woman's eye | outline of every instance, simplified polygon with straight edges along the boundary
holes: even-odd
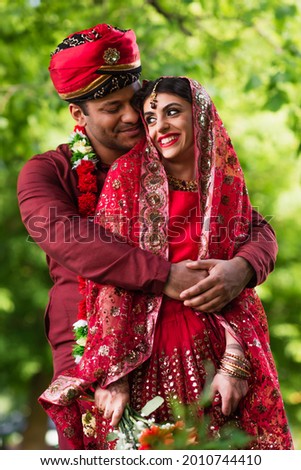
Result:
[[[151,125],[156,122],[156,120],[154,116],[147,116],[145,119],[147,125]]]
[[[173,116],[179,113],[179,110],[178,110],[174,108],[170,109],[169,109],[167,113],[168,116]]]

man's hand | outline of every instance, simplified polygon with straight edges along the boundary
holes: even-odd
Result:
[[[171,266],[169,277],[167,282],[163,291],[168,297],[178,300],[181,300],[180,296],[181,292],[193,286],[197,285],[200,281],[208,276],[208,272],[207,268],[188,268],[187,265],[189,263],[197,263],[190,260],[187,260],[176,263],[173,263]]]
[[[95,393],[95,404],[103,413],[104,419],[111,419],[111,425],[116,428],[121,418],[126,405],[129,401],[130,397],[129,391],[129,387],[127,377],[124,377],[109,385],[105,388],[97,387]]]
[[[253,277],[255,273],[251,265],[243,257],[236,257],[230,260],[219,260],[211,259],[186,262],[186,267],[199,273],[200,277],[199,281],[189,288],[181,292],[180,297],[184,302],[184,305],[191,307],[195,309],[210,313],[221,310],[228,303],[239,295]],[[204,272],[207,272],[207,276],[204,276]]]

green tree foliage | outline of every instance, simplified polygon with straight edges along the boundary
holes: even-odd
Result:
[[[43,314],[51,285],[44,255],[38,247],[29,240],[20,219],[16,196],[16,177],[27,159],[66,140],[73,126],[65,103],[59,100],[49,79],[48,68],[50,53],[63,38],[75,31],[87,28],[101,22],[135,30],[141,50],[144,78],[151,79],[161,75],[187,75],[200,81],[209,91],[230,134],[244,169],[253,205],[270,220],[277,233],[279,248],[276,269],[258,290],[268,314],[272,347],[277,364],[282,391],[297,447],[301,448],[300,428],[301,422],[301,389],[300,376],[301,354],[301,271],[300,216],[301,200],[300,185],[301,117],[301,44],[300,27],[301,8],[298,0],[152,0],[71,0],[64,2],[57,0],[0,0],[0,154],[0,188],[1,251],[0,256],[0,390],[1,418],[16,409],[31,415],[32,404],[50,379],[52,372],[49,350],[43,330]]]

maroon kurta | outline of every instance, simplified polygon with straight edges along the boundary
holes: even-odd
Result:
[[[77,207],[77,174],[71,170],[70,160],[71,156],[68,145],[64,144],[56,149],[34,157],[27,162],[20,173],[18,181],[18,196],[22,220],[32,238],[46,252],[50,275],[54,284],[51,290],[45,317],[46,334],[52,349],[54,368],[54,377],[75,364],[71,353],[74,342],[73,331],[73,324],[77,319],[77,306],[80,296],[78,289],[77,274],[99,283],[117,285],[129,290],[138,290],[157,294],[161,292],[167,279],[170,267],[169,262],[155,255],[111,238],[101,226],[80,218]],[[257,274],[252,285],[261,284],[274,267],[278,248],[274,233],[270,225],[254,209],[252,237],[254,241],[240,248],[238,254],[250,262]],[[98,175],[99,192],[101,191],[107,170],[99,164]]]

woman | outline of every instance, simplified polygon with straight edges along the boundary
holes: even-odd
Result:
[[[174,398],[184,403],[194,402],[199,398],[207,378],[206,365],[210,361],[216,372],[211,387],[212,405],[209,411],[212,429],[218,431],[229,418],[252,436],[251,449],[292,449],[292,444],[274,363],[269,347],[268,327],[262,304],[253,289],[246,289],[221,312],[213,314],[197,312],[180,302],[161,296],[148,296],[138,293],[134,295],[111,286],[101,286],[87,281],[84,287],[89,329],[84,354],[76,368],[57,379],[39,400],[58,426],[62,427],[74,443],[74,448],[108,448],[105,438],[111,422],[114,426],[128,400],[138,411],[151,398],[159,394],[165,399],[164,403],[155,414],[156,421],[170,421],[172,417],[170,400]],[[233,257],[238,245],[248,238],[252,210],[245,185],[243,174],[233,147],[213,104],[203,87],[196,82],[185,78],[164,77],[147,85],[137,94],[137,103],[143,108],[143,116],[148,136],[129,153],[111,166],[97,209],[97,222],[134,244],[176,262],[185,259],[207,258],[228,259]],[[97,383],[102,386],[95,391],[95,406],[88,415],[86,402],[82,400],[84,391]],[[85,410],[85,420],[96,420],[96,433],[81,432],[80,418]]]

